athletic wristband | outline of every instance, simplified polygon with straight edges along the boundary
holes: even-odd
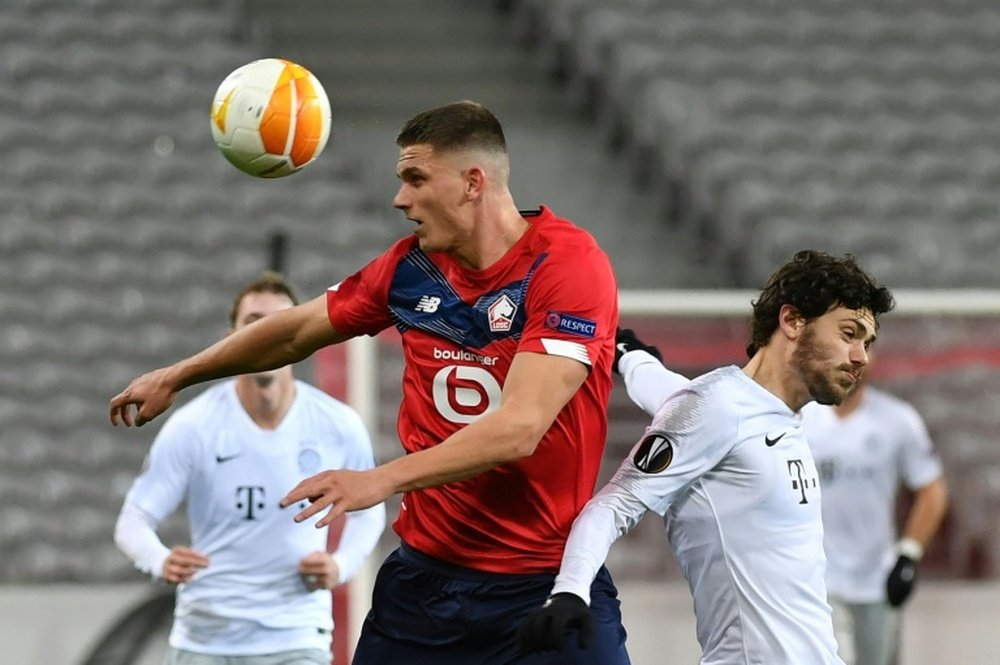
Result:
[[[901,555],[905,556],[916,562],[920,560],[924,553],[924,548],[916,539],[909,537],[903,537],[897,544],[897,552]]]

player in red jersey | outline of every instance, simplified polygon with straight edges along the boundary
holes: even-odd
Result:
[[[420,113],[405,124],[398,136],[400,188],[393,202],[416,226],[414,233],[312,302],[264,318],[190,358],[138,378],[110,402],[112,423],[143,424],[168,408],[180,389],[202,381],[284,365],[303,359],[322,346],[395,326],[402,336],[405,364],[398,432],[407,454],[366,472],[331,469],[303,481],[282,500],[284,506],[308,500],[297,521],[327,510],[318,527],[346,512],[374,505],[395,493],[406,493],[394,527],[403,543],[381,566],[355,658],[356,665],[502,663],[615,665],[628,663],[617,593],[606,569],[598,574],[591,593],[597,631],[568,637],[559,651],[527,656],[517,652],[516,627],[549,593],[573,519],[593,493],[604,444],[617,314],[617,290],[610,262],[590,235],[544,208],[532,213],[519,212],[508,189],[509,162],[502,128],[492,113],[477,103],[459,102]]]

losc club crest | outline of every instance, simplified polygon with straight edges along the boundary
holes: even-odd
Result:
[[[512,327],[517,308],[517,306],[506,294],[502,295],[488,307],[487,312],[489,327],[492,332],[508,332]]]

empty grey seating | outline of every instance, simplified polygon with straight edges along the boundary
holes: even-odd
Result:
[[[211,143],[208,110],[217,85],[233,68],[259,56],[241,37],[238,15],[210,0],[87,0],[71,5],[59,0],[12,0],[0,6],[0,141],[6,150],[0,216],[0,307],[4,321],[0,328],[0,416],[0,581],[112,581],[137,575],[111,542],[114,517],[157,429],[126,431],[109,426],[106,402],[134,376],[198,350],[226,333],[228,308],[235,291],[267,266],[269,237],[275,230],[289,233],[289,273],[304,297],[313,297],[400,234],[395,218],[374,212],[389,202],[374,203],[356,157],[331,148],[306,172],[280,181],[261,181],[235,171]]]
[[[693,194],[681,216],[704,225],[722,263],[740,251],[744,234],[726,235],[732,228],[747,229],[770,215],[784,216],[758,189],[739,186],[738,164],[753,174],[767,173],[778,190],[794,189],[795,175],[775,163],[793,163],[800,157],[830,164],[827,201],[848,200],[848,205],[810,204],[796,223],[823,229],[850,210],[862,225],[899,227],[911,221],[929,233],[931,218],[943,222],[937,233],[941,260],[961,263],[955,235],[945,229],[1000,212],[995,190],[1000,149],[995,109],[1000,101],[1000,68],[996,67],[1000,10],[984,0],[959,5],[870,3],[700,2],[558,2],[541,9],[538,2],[522,1],[552,23],[550,37],[567,45],[571,74],[589,80],[601,118],[620,137],[637,145],[628,154],[648,158],[657,179],[685,182]],[[1000,283],[1000,273],[937,262],[940,269],[921,273],[902,266],[892,272],[909,280],[898,286],[946,286]],[[905,261],[910,249],[901,244],[885,256],[892,263]],[[872,195],[871,202],[859,201],[850,193],[859,188]],[[922,256],[930,256],[934,238],[922,242]],[[754,275],[736,276],[735,284],[750,283]],[[880,182],[878,190],[865,187],[872,175]],[[926,193],[937,194],[930,209]]]

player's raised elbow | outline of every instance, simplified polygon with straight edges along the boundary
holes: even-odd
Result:
[[[326,313],[325,295],[285,311],[285,334],[281,341],[286,357],[295,362],[303,360],[322,347],[347,340],[347,336],[339,334],[333,327]]]

